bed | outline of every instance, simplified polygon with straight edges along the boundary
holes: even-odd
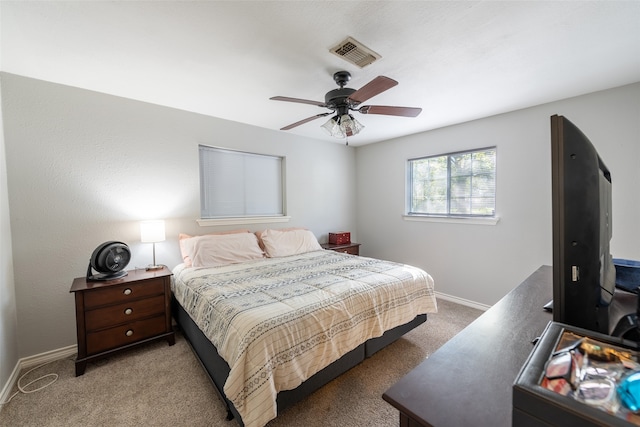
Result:
[[[437,311],[432,277],[421,269],[397,263],[323,250],[309,230],[295,230],[248,233],[180,237],[184,262],[173,269],[172,287],[174,316],[227,407],[229,416],[245,427],[262,427],[283,409],[295,403],[425,321],[426,315]]]

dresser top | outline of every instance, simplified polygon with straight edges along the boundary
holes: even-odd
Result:
[[[146,280],[154,278],[170,276],[173,274],[171,272],[166,266],[161,269],[151,270],[147,270],[143,268],[131,270],[127,270],[127,275],[114,280],[98,281],[87,281],[85,277],[74,278],[70,291],[71,292],[83,291],[111,286]]]
[[[532,340],[539,336],[553,317],[541,307],[552,298],[552,267],[543,265],[518,286],[384,393],[383,399],[391,404],[420,425],[443,426],[511,426],[512,416],[512,385],[534,346]]]

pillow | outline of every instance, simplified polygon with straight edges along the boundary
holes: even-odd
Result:
[[[310,230],[302,229],[293,229],[281,230],[267,229],[260,233],[260,237],[267,257],[281,257],[291,255],[295,255],[322,249],[315,236]]]
[[[183,233],[179,233],[179,245],[183,261],[186,267],[192,267],[192,262],[190,254],[192,249],[193,242],[189,242],[188,239],[200,236],[193,236]],[[222,235],[242,233],[251,233],[250,230],[244,229],[234,230],[226,231],[211,233],[208,235]],[[189,249],[186,248],[189,246]]]
[[[258,238],[258,242],[262,250],[266,252],[265,248],[264,243],[262,240],[262,236],[265,231],[267,231],[266,228],[265,230],[261,230],[257,231],[254,233],[257,237]],[[275,230],[283,232],[285,231],[300,230],[307,230],[306,228],[300,227],[289,227],[287,228],[282,228]]]
[[[193,267],[212,267],[221,266],[243,262],[256,259],[264,258],[264,253],[258,244],[257,237],[251,233],[236,233],[232,234],[210,235],[197,236],[187,240],[185,245],[190,254]]]

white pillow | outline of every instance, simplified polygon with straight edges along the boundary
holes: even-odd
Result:
[[[189,252],[193,267],[212,267],[238,263],[255,259],[259,259],[264,257],[264,253],[258,244],[257,237],[252,233],[239,233],[235,234],[211,235],[196,236],[185,241],[186,250]]]
[[[279,230],[267,229],[262,232],[260,236],[265,252],[268,257],[280,257],[299,254],[319,250],[323,250],[315,236],[310,230],[302,229]]]

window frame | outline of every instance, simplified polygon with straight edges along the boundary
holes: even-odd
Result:
[[[495,225],[499,220],[497,213],[497,157],[498,153],[497,146],[488,146],[484,147],[432,155],[416,157],[407,159],[406,164],[405,212],[403,216],[405,220],[414,221],[447,222],[462,222],[472,224],[484,224]],[[494,186],[493,197],[494,201],[492,214],[463,214],[451,213],[451,157],[458,155],[474,153],[493,150],[494,154],[494,161],[493,176]],[[446,157],[447,170],[446,175],[447,180],[446,185],[447,189],[446,196],[447,213],[436,213],[412,212],[412,201],[414,188],[413,183],[413,162],[420,160],[432,159]]]
[[[287,222],[290,218],[287,214],[286,189],[286,156],[252,152],[207,145],[199,143],[198,152],[200,199],[200,217],[197,221],[201,226],[216,225],[236,225],[281,222]],[[278,160],[279,172],[273,176],[279,175],[279,185],[276,181],[272,190],[277,193],[280,200],[280,212],[253,214],[247,213],[247,207],[243,206],[243,212],[236,211],[227,215],[207,215],[205,206],[206,190],[206,182],[203,161],[203,152],[219,152],[225,155],[237,155],[246,161],[264,158],[269,161]],[[229,170],[222,172],[227,174],[222,179],[226,182],[233,180],[241,181],[254,178],[250,174],[246,174],[246,169],[238,170]],[[243,191],[241,199],[246,199],[249,195]]]

